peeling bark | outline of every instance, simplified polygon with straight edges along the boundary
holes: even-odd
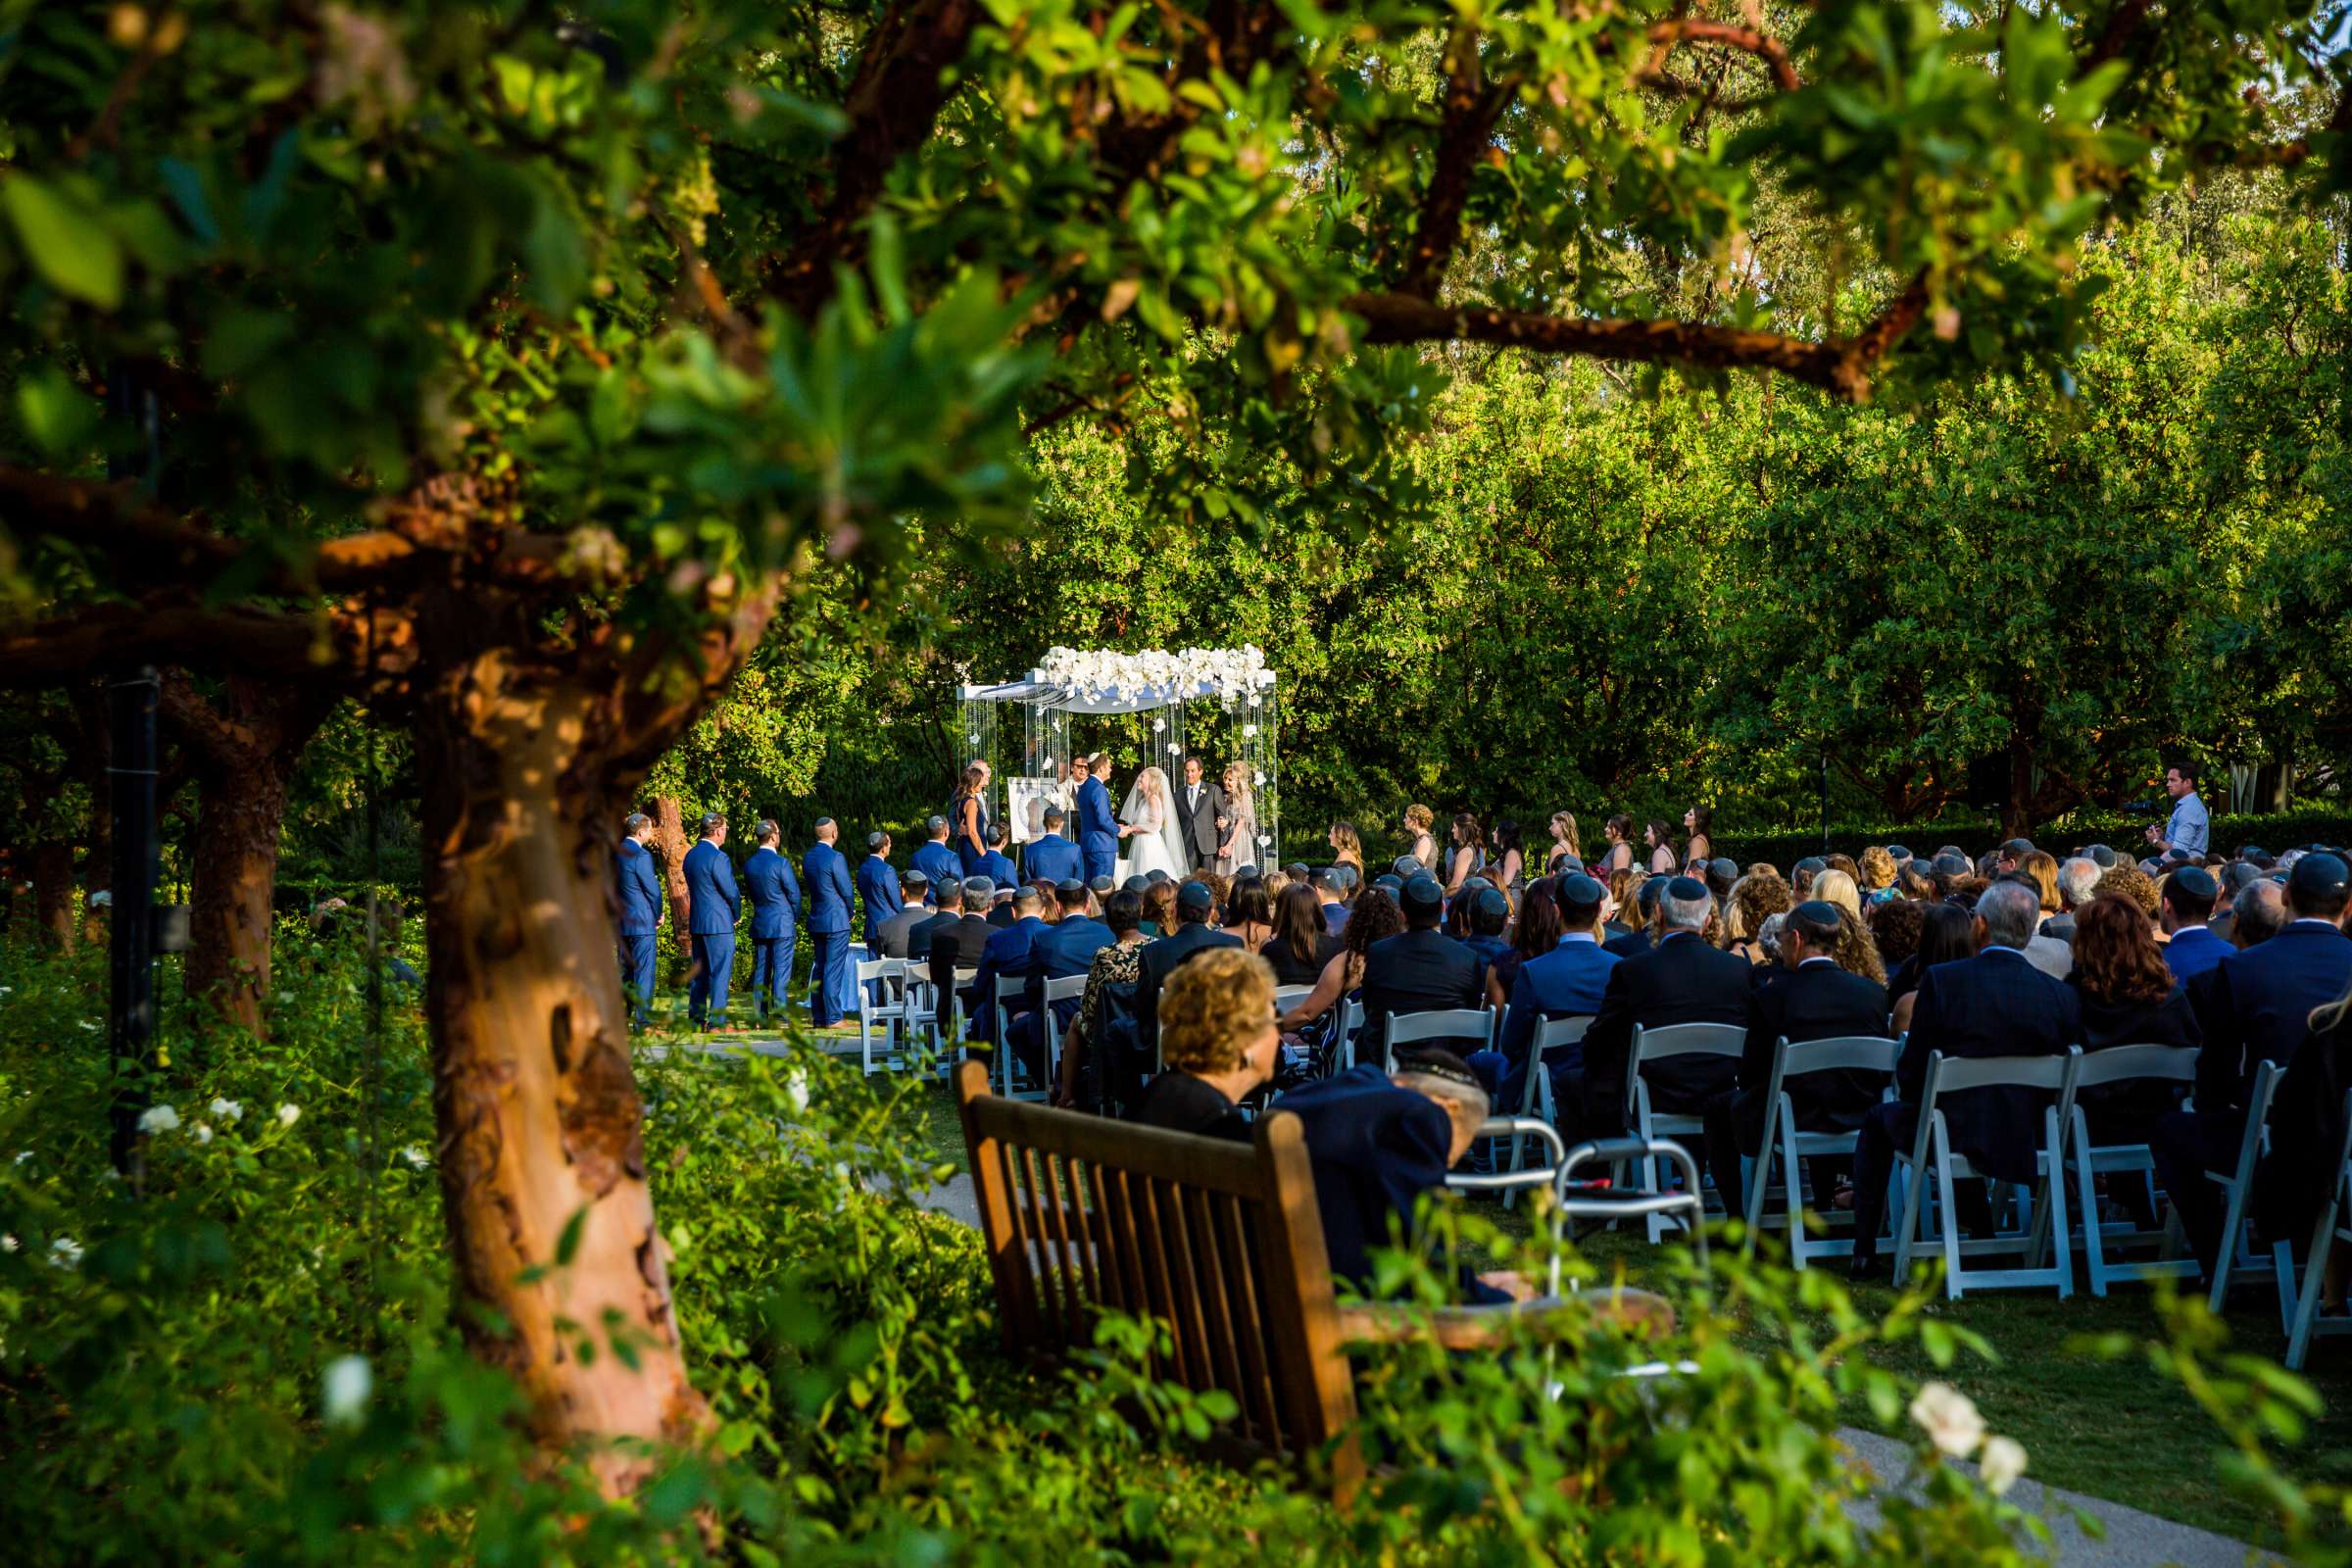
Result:
[[[690,978],[693,960],[689,936],[690,894],[683,870],[683,858],[692,842],[685,828],[680,801],[666,796],[654,799],[654,847],[661,864],[666,892],[669,929],[666,966],[672,985],[684,985]]]

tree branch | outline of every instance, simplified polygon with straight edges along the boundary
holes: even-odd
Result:
[[[1516,85],[1511,77],[1489,86],[1485,83],[1476,25],[1464,21],[1449,35],[1446,61],[1447,80],[1443,126],[1431,178],[1416,224],[1413,245],[1397,289],[1406,295],[1433,298],[1459,238],[1470,184],[1477,163],[1490,142],[1495,122]]]
[[[1781,91],[1796,92],[1803,83],[1784,43],[1759,29],[1722,23],[1684,19],[1657,22],[1648,28],[1648,38],[1659,50],[1669,52],[1681,43],[1716,44],[1749,54],[1764,62]]]
[[[233,607],[212,608],[183,595],[158,595],[137,603],[106,603],[0,633],[0,687],[43,688],[94,670],[135,662],[183,663],[278,682],[317,683],[341,691],[388,690],[397,686],[415,665],[417,652],[413,623],[406,612],[346,606],[316,613],[279,612]]]

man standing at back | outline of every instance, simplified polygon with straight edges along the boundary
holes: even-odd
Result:
[[[1358,1059],[1380,1059],[1389,1016],[1484,1006],[1490,963],[1474,950],[1440,931],[1445,895],[1438,881],[1424,872],[1405,882],[1398,900],[1407,923],[1406,932],[1372,944],[1364,954],[1360,995],[1363,1018]],[[1456,1052],[1481,1050],[1485,1042],[1460,1037],[1437,1037],[1413,1044]]]
[[[925,823],[929,840],[912,854],[911,866],[925,875],[934,894],[944,882],[952,879],[959,882],[961,877],[961,861],[949,842],[950,824],[944,816],[934,815]]]
[[[898,875],[887,858],[893,843],[888,832],[878,830],[868,835],[868,857],[858,864],[855,880],[858,893],[863,905],[865,940],[870,956],[881,956],[879,932],[883,924],[899,913],[902,906]]]
[[[1562,1105],[1563,1134],[1570,1143],[1623,1133],[1634,1028],[1655,1029],[1693,1022],[1745,1026],[1754,966],[1741,957],[1711,946],[1704,934],[1714,914],[1712,898],[1696,878],[1662,879],[1655,915],[1660,934],[1654,949],[1626,958],[1609,972],[1601,1006],[1583,1042],[1585,1071],[1578,1105]],[[1642,1070],[1656,1112],[1700,1115],[1707,1102],[1736,1085],[1737,1057],[1687,1054],[1668,1058]]]
[[[2182,763],[2167,768],[2164,788],[2175,803],[2168,824],[2161,829],[2151,825],[2146,831],[2146,839],[2166,857],[2183,859],[2206,855],[2210,841],[2210,815],[2196,789],[2196,774],[2192,764]]]
[[[815,841],[804,856],[803,874],[808,890],[808,929],[811,935],[812,960],[809,990],[812,1021],[817,1028],[829,1027],[857,1005],[849,950],[854,887],[846,859],[835,847],[839,829],[831,817],[820,817],[814,827]]]
[[[1085,879],[1091,883],[1098,878],[1115,874],[1119,828],[1106,784],[1112,765],[1107,752],[1088,759],[1088,776],[1078,791],[1076,807],[1078,814],[1078,843],[1082,855]]]
[[[663,906],[661,876],[648,846],[654,827],[645,813],[632,813],[624,821],[624,837],[615,856],[615,877],[620,906],[617,929],[621,977],[630,998],[632,1023],[641,1029],[649,1019],[656,979],[656,936]]]
[[[684,858],[683,868],[689,895],[689,939],[693,969],[689,990],[689,1018],[695,1028],[724,1031],[728,990],[734,952],[734,931],[741,912],[741,900],[723,845],[728,827],[723,814],[712,812],[701,819],[702,837]]]
[[[756,849],[744,865],[744,885],[753,906],[751,936],[754,952],[752,984],[758,1020],[764,1026],[771,1010],[782,1013],[797,950],[796,926],[803,893],[789,860],[779,853],[780,829],[772,819],[760,819],[755,829]]]
[[[1979,956],[1933,966],[1921,976],[1910,1031],[1895,1071],[1899,1102],[1878,1104],[1862,1119],[1854,1167],[1855,1249],[1849,1272],[1858,1280],[1878,1273],[1877,1246],[1889,1204],[1894,1155],[1914,1148],[1929,1055],[1937,1052],[1947,1058],[2057,1055],[2081,1041],[2081,1004],[2076,989],[2034,968],[2024,953],[2040,919],[2039,897],[2031,885],[2001,880],[1984,889],[1973,911]],[[1979,1175],[2033,1186],[2047,1093],[2025,1088],[1984,1088],[1938,1098],[1954,1152],[1965,1155]],[[1982,1182],[1963,1183],[1956,1198],[1963,1220],[1987,1213]]]
[[[1045,832],[1024,851],[1023,874],[1029,882],[1047,881],[1056,885],[1064,881],[1082,878],[1083,857],[1078,847],[1060,835],[1065,815],[1058,807],[1048,807],[1042,817]]]

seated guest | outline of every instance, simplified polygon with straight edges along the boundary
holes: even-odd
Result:
[[[1281,1018],[1283,1032],[1294,1033],[1336,1009],[1347,997],[1357,992],[1362,984],[1366,952],[1373,946],[1406,930],[1404,917],[1396,903],[1385,889],[1375,886],[1358,897],[1338,954],[1327,962],[1311,993]]]
[[[1846,916],[1839,929],[1839,948],[1835,956],[1841,967],[1884,985],[1887,978],[1863,916],[1863,903],[1854,875],[1833,864],[1816,878],[1811,889],[1812,901],[1830,903]]]
[[[1331,1273],[1365,1294],[1376,1289],[1371,1253],[1375,1248],[1419,1246],[1416,1207],[1424,1196],[1443,1195],[1445,1174],[1464,1156],[1489,1113],[1489,1099],[1463,1061],[1446,1052],[1417,1047],[1401,1053],[1393,1075],[1368,1062],[1288,1092],[1275,1109],[1298,1116],[1310,1161]],[[1485,1275],[1460,1281],[1464,1297],[1472,1302],[1497,1302],[1532,1298],[1533,1290],[1515,1275]]]
[[[1836,906],[1810,900],[1789,911],[1783,925],[1779,966],[1760,975],[1749,996],[1745,1035],[1736,1088],[1709,1099],[1704,1111],[1703,1160],[1730,1213],[1745,1213],[1740,1157],[1757,1157],[1762,1150],[1772,1064],[1780,1039],[1792,1044],[1852,1037],[1885,1038],[1887,1005],[1884,985],[1841,968],[1836,958],[1841,925],[1851,917]],[[1855,1071],[1822,1072],[1788,1080],[1786,1089],[1802,1132],[1842,1132],[1856,1129],[1884,1093],[1885,1075]]]
[[[1604,942],[1605,950],[1622,957],[1633,957],[1651,951],[1657,926],[1657,909],[1661,894],[1672,878],[1652,875],[1641,882],[1636,897],[1636,914],[1625,934]]]
[[[2071,941],[2075,925],[2075,911],[2096,896],[2096,883],[2103,870],[2098,863],[2086,856],[2077,856],[2068,859],[2058,868],[2057,885],[2061,912],[2050,915],[2042,922],[2041,934],[2063,941]]]
[[[1865,904],[1875,906],[1897,898],[1895,886],[1898,870],[1896,859],[1888,848],[1874,845],[1865,848],[1859,859],[1860,877]]]
[[[1562,1102],[1563,1135],[1571,1143],[1624,1133],[1628,1066],[1636,1025],[1647,1029],[1697,1022],[1745,1025],[1755,966],[1711,945],[1705,935],[1714,917],[1713,905],[1703,885],[1690,878],[1674,878],[1659,896],[1657,913],[1662,934],[1655,950],[1624,960],[1609,972],[1602,1004],[1584,1041],[1584,1073],[1575,1098]],[[1643,1070],[1655,1110],[1690,1115],[1701,1114],[1707,1101],[1735,1087],[1737,1062],[1729,1057],[1694,1055],[1671,1058]]]
[[[1890,966],[1888,984],[1891,999],[1896,974],[1900,974],[1916,953],[1924,921],[1922,906],[1908,900],[1897,898],[1869,906],[1868,913],[1873,939],[1883,961]]]
[[[1878,1273],[1877,1249],[1888,1207],[1894,1155],[1914,1147],[1928,1058],[1935,1052],[1950,1058],[2062,1055],[2081,1039],[2081,1014],[2075,991],[2030,964],[2023,951],[2040,921],[2039,900],[2031,885],[2002,880],[1985,888],[1972,914],[1978,956],[1924,969],[1909,1032],[1895,1074],[1900,1102],[1874,1107],[1862,1122],[1855,1161],[1855,1250],[1850,1271],[1860,1280]],[[1965,1155],[1981,1176],[2033,1185],[2046,1095],[2034,1089],[1990,1088],[1957,1093],[1939,1100],[1954,1152]],[[1971,1181],[1961,1189],[1968,1219],[1981,1223],[1985,1211],[1983,1186]]]
[[[1061,835],[1065,815],[1058,807],[1049,806],[1042,815],[1043,834],[1026,847],[1023,858],[1025,872],[1033,880],[1041,880],[1057,886],[1063,881],[1083,878],[1084,857],[1078,846]]]
[[[2212,969],[2231,951],[2229,943],[2211,930],[2208,923],[2220,894],[2219,886],[2209,871],[2185,865],[2167,878],[2160,895],[2161,926],[2167,937],[2161,948],[2162,958],[2174,977],[2183,984]]]
[[[1920,977],[1935,966],[1975,957],[1978,952],[1975,922],[1971,911],[1951,905],[1938,903],[1921,906],[1921,930],[1912,960],[1888,982],[1892,1004],[1890,1027],[1898,1037],[1909,1030]]]
[[[1130,1119],[1150,1127],[1248,1142],[1251,1127],[1237,1106],[1272,1074],[1280,1046],[1273,1004],[1274,978],[1270,965],[1254,955],[1237,948],[1203,950],[1170,975],[1158,998],[1159,1037],[1163,1070],[1150,1083]]]
[[[1601,939],[1604,946],[1630,934],[1644,923],[1640,906],[1639,892],[1642,882],[1640,875],[1627,867],[1609,872],[1603,880],[1606,890]]]
[[[2134,865],[2119,864],[2102,872],[2094,888],[2094,894],[2120,893],[2138,905],[2152,923],[2160,917],[2160,898],[2154,880]]]
[[[2335,1161],[2342,1146],[2344,1093],[2352,1084],[2352,988],[2311,1014],[2308,1033],[2278,1091],[2271,1118],[2272,1143],[2256,1173],[2254,1205],[2264,1239],[2306,1247],[2336,1176]],[[2320,1306],[2329,1314],[2341,1309],[2345,1295],[2341,1271],[2313,1258],[2311,1267],[2325,1267]]]
[[[1489,967],[1488,1004],[1498,1008],[1506,1006],[1520,969],[1527,960],[1547,955],[1557,948],[1564,931],[1553,878],[1544,878],[1530,886],[1512,927],[1510,945]],[[1600,884],[1592,883],[1596,894]]]
[[[916,932],[934,920],[936,911],[925,903],[930,890],[928,877],[922,871],[910,868],[899,875],[900,908],[881,923],[877,935],[877,957],[927,960],[929,949],[927,936],[916,948]]]
[[[1311,874],[1310,883],[1319,910],[1319,915],[1331,936],[1338,937],[1343,933],[1350,911],[1345,900],[1348,889],[1347,867],[1335,865],[1318,869]]]
[[[2202,1042],[2197,1020],[2180,981],[2167,966],[2167,956],[2136,905],[2118,895],[2099,896],[2076,912],[2075,967],[2068,980],[2079,998],[2084,1053],[2134,1044],[2193,1048]],[[2178,1084],[2166,1081],[2140,1081],[2085,1087],[2080,1094],[2095,1143],[2102,1145],[2148,1144],[2160,1117],[2175,1108],[2182,1093]]]
[[[1099,1105],[1102,1098],[1100,1083],[1091,1095],[1084,1090],[1090,1053],[1099,1052],[1105,1035],[1106,993],[1111,987],[1132,987],[1140,978],[1141,952],[1148,941],[1141,930],[1143,897],[1134,891],[1120,890],[1102,900],[1103,923],[1111,935],[1111,944],[1098,951],[1089,964],[1087,987],[1064,1039],[1055,1105]],[[1100,1063],[1096,1063],[1098,1081],[1102,1077]]]
[[[1091,892],[1085,883],[1073,877],[1061,882],[1054,892],[1059,917],[1037,941],[1033,978],[1023,1004],[1033,1015],[1041,1012],[1045,1004],[1044,986],[1047,981],[1089,976],[1096,955],[1112,943],[1115,936],[1107,924],[1089,915]],[[1059,1026],[1065,1033],[1079,1009],[1079,999],[1068,999],[1054,1004]]]
[[[959,878],[951,875],[937,883],[933,892],[940,913],[921,930],[927,933],[930,977],[937,1002],[936,1023],[942,1040],[955,1041],[955,1009],[960,998],[967,1016],[978,1011],[974,992],[956,990],[955,970],[978,968],[989,941],[996,933],[982,914],[966,907],[967,888]],[[993,897],[993,890],[983,879],[968,892],[969,899],[983,908]]]
[[[1766,917],[1787,911],[1794,904],[1788,884],[1768,871],[1740,878],[1724,905],[1723,932],[1726,950],[1757,965],[1767,960],[1756,937]]]
[[[1820,857],[1806,857],[1797,860],[1791,869],[1790,879],[1793,896],[1800,901],[1811,897],[1813,880],[1829,868],[1827,860]]]
[[[1484,1004],[1487,959],[1439,931],[1445,893],[1434,877],[1422,874],[1405,883],[1401,905],[1408,930],[1372,947],[1366,955],[1361,987],[1364,1020],[1358,1054],[1378,1057],[1389,1016],[1460,1008],[1478,1008]],[[1447,1047],[1473,1044],[1448,1039],[1435,1042]]]
[[[2255,1071],[2266,1059],[2289,1067],[2310,1030],[2310,1016],[2352,983],[2352,947],[2340,927],[2348,897],[2346,861],[2332,854],[2301,856],[2289,873],[2284,896],[2290,920],[2278,933],[2225,958],[2196,983],[2191,995],[2203,1038],[2194,1090],[2196,1109],[2168,1114],[2158,1126],[2153,1144],[2162,1184],[2174,1198],[2208,1279],[2221,1246],[2218,1187],[2202,1178],[2205,1170],[2228,1170],[2237,1156]],[[2237,924],[2245,926],[2247,911],[2241,907]]]
[[[1270,936],[1257,951],[1271,964],[1277,986],[1312,986],[1344,944],[1326,925],[1318,890],[1296,884],[1286,888],[1275,904]]]
[[[1469,905],[1468,931],[1462,943],[1485,960],[1490,970],[1511,955],[1511,947],[1502,935],[1510,923],[1511,911],[1508,898],[1496,888],[1485,887],[1470,893],[1464,902]]]
[[[1529,1056],[1539,1022],[1598,1013],[1609,974],[1621,960],[1598,945],[1598,927],[1602,899],[1600,883],[1574,871],[1559,880],[1555,920],[1563,932],[1552,951],[1530,957],[1519,965],[1508,1001],[1499,1050],[1477,1052],[1468,1062],[1505,1114],[1515,1114],[1525,1102]],[[1583,1047],[1580,1043],[1553,1048],[1544,1054],[1544,1066],[1553,1076],[1554,1105],[1567,1104],[1575,1075],[1583,1068]]]
[[[2229,940],[2232,951],[2239,952],[2258,946],[2284,929],[2288,919],[2284,884],[2264,876],[2242,889],[2233,901]]]
[[[1272,938],[1274,929],[1273,901],[1262,882],[1253,878],[1235,881],[1228,901],[1220,901],[1224,911],[1221,926],[1248,952],[1255,954]]]
[[[1148,881],[1142,891],[1143,906],[1143,930],[1147,936],[1155,939],[1173,934],[1176,929],[1176,884],[1165,878],[1157,881]]]
[[[1037,959],[1037,945],[1048,929],[1041,915],[1042,900],[1035,889],[1024,885],[1015,891],[1011,900],[1012,923],[991,931],[971,989],[976,999],[967,1035],[973,1043],[997,1046],[996,1005],[1001,996],[1008,1026],[1018,1020]],[[1019,1055],[1037,1082],[1043,1083],[1043,1036],[1031,1031],[1022,1031]]]
[[[1169,974],[1197,953],[1210,948],[1241,947],[1237,938],[1214,928],[1215,894],[1207,883],[1188,880],[1175,890],[1175,930],[1149,945],[1144,953],[1139,976],[1138,1006],[1139,1043],[1143,1065],[1149,1072],[1156,1060],[1157,1035],[1154,1011],[1158,995]]]
[[[2265,879],[2265,871],[2243,859],[2225,865],[2217,875],[2218,887],[2217,907],[2207,921],[2209,930],[2227,944],[2231,941],[2235,900],[2245,889]]]
[[[1926,903],[1940,902],[1941,890],[1932,870],[1915,859],[1906,865],[1899,876],[1897,885],[1900,896],[1907,901]]]

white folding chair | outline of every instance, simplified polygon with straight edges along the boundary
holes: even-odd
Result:
[[[956,1048],[966,1040],[970,1022],[964,1000],[966,991],[977,981],[978,966],[967,967],[957,966],[952,969],[953,993],[949,998],[941,999],[950,1010],[950,1025],[943,1054],[954,1055]]]
[[[994,1042],[990,1051],[990,1074],[998,1094],[1006,1099],[1041,1101],[1049,1097],[1043,1084],[1024,1090],[1017,1087],[1018,1062],[1008,1039],[1011,1012],[1007,1005],[1008,986],[1010,996],[1017,997],[1027,984],[1026,977],[999,974],[992,977],[989,995],[983,999],[983,1004],[990,1008],[994,1026]]]
[[[1275,992],[1275,1005],[1277,1016],[1287,1013],[1301,1003],[1312,993],[1313,987],[1309,985],[1279,986]]]
[[[858,1036],[858,1049],[864,1074],[869,1076],[879,1070],[874,1059],[873,1035],[877,1027],[882,1031],[886,1055],[895,1054],[905,1020],[902,992],[906,971],[906,960],[884,958],[859,961],[856,967]]]
[[[1043,1024],[1047,1048],[1045,1060],[1049,1085],[1057,1081],[1063,1028],[1054,1003],[1082,1001],[1089,976],[1082,974],[1045,980]]]
[[[1624,1116],[1633,1136],[1646,1143],[1673,1140],[1695,1140],[1703,1135],[1703,1118],[1693,1114],[1652,1112],[1648,1088],[1641,1073],[1643,1065],[1688,1054],[1740,1058],[1746,1033],[1740,1024],[1692,1023],[1645,1029],[1638,1024],[1634,1027],[1626,1073]],[[1668,1182],[1662,1164],[1651,1159],[1638,1174],[1638,1179],[1654,1191],[1664,1192]],[[1664,1211],[1650,1211],[1645,1218],[1648,1241],[1660,1241],[1672,1222]]]
[[[2249,1104],[2237,1158],[2230,1175],[2208,1170],[2205,1177],[2223,1187],[2226,1196],[2225,1217],[2208,1306],[2217,1315],[2222,1313],[2230,1288],[2239,1275],[2276,1279],[2275,1268],[2266,1268],[2253,1251],[2249,1235],[2251,1192],[2255,1169],[2268,1143],[2268,1116],[2283,1068],[2269,1060],[2259,1063],[2250,1087]]]
[[[1539,1167],[1490,1173],[1447,1173],[1446,1183],[1449,1189],[1467,1191],[1503,1191],[1507,1206],[1521,1190],[1546,1186],[1559,1195],[1566,1155],[1565,1143],[1550,1122],[1507,1115],[1491,1117],[1479,1128],[1479,1139],[1508,1138],[1516,1151],[1526,1139],[1544,1146],[1548,1159]],[[1554,1245],[1547,1293],[1556,1298],[1561,1292],[1561,1247]],[[1550,1219],[1558,1243],[1565,1222],[1563,1206],[1555,1202]]]
[[[2062,1132],[2072,1108],[2075,1073],[2083,1054],[2072,1046],[2065,1055],[1949,1058],[1932,1052],[1923,1083],[1917,1135],[1911,1152],[1897,1154],[1896,1180],[1904,1180],[1905,1200],[1898,1226],[1894,1269],[1896,1280],[1907,1279],[1913,1247],[1927,1227],[1926,1179],[1931,1166],[1936,1177],[1936,1221],[1944,1260],[1946,1299],[1958,1299],[1969,1289],[2055,1286],[2060,1299],[2072,1296],[2071,1250],[2068,1246]],[[2054,1099],[2044,1107],[2042,1147],[2035,1155],[2040,1193],[2025,1200],[2016,1233],[1963,1241],[1955,1206],[1955,1182],[1978,1174],[1966,1156],[1952,1150],[1939,1097],[1993,1086],[2048,1091]],[[1966,1269],[1964,1257],[1998,1252],[2022,1252],[2026,1261],[2009,1269]],[[2037,1267],[2033,1261],[2054,1235],[2054,1263]]]
[[[1581,1042],[1592,1019],[1591,1015],[1574,1015],[1538,1021],[1530,1044],[1529,1068],[1519,1106],[1515,1107],[1515,1118],[1553,1127],[1558,1121],[1550,1074],[1543,1060],[1547,1051]],[[1515,1172],[1523,1169],[1528,1147],[1514,1135],[1510,1152],[1510,1169]],[[1505,1206],[1515,1202],[1516,1188],[1506,1191]]]
[[[1391,1013],[1384,1021],[1381,1063],[1384,1072],[1393,1070],[1396,1047],[1433,1039],[1470,1042],[1459,1053],[1464,1055],[1493,1047],[1497,1009],[1489,1007],[1441,1009],[1405,1014]]]
[[[2068,1162],[2073,1171],[2085,1276],[2094,1297],[2105,1297],[2109,1281],[2194,1276],[2199,1266],[2193,1257],[2156,1258],[2130,1263],[2108,1261],[2108,1249],[2156,1245],[2165,1241],[2165,1231],[2142,1231],[2129,1222],[2110,1224],[2101,1221],[2095,1184],[2098,1176],[2132,1178],[2147,1183],[2153,1197],[2154,1158],[2150,1145],[2093,1146],[2082,1095],[2085,1089],[2132,1081],[2193,1083],[2199,1049],[2132,1044],[2085,1054],[2076,1075],[2075,1097],[2068,1127]]]
[[[2284,1364],[2289,1371],[2301,1370],[2314,1335],[2331,1336],[2352,1333],[2352,1316],[2319,1317],[2319,1298],[2330,1252],[2337,1240],[2352,1241],[2352,1227],[2342,1223],[2352,1183],[2352,1092],[2348,1092],[2344,1103],[2344,1133],[2334,1164],[2329,1193],[2314,1227],[2308,1249],[2300,1291],[2295,1290],[2292,1255],[2284,1242],[2275,1248],[2282,1304],[2291,1298],[2296,1305],[2287,1326],[2288,1344]]]
[[[1364,1022],[1364,1010],[1359,999],[1348,996],[1340,1003],[1339,1035],[1336,1049],[1340,1066],[1344,1070],[1354,1066],[1356,1042]]]
[[[1853,1237],[1816,1238],[1806,1226],[1802,1180],[1804,1158],[1853,1154],[1858,1142],[1858,1131],[1808,1132],[1800,1128],[1788,1085],[1791,1080],[1829,1071],[1865,1071],[1887,1074],[1889,1093],[1902,1040],[1874,1037],[1838,1037],[1790,1044],[1784,1036],[1777,1041],[1764,1100],[1766,1114],[1760,1151],[1746,1176],[1745,1248],[1751,1253],[1764,1224],[1772,1169],[1777,1158],[1783,1176],[1784,1223],[1791,1266],[1802,1271],[1812,1258],[1851,1255]]]

